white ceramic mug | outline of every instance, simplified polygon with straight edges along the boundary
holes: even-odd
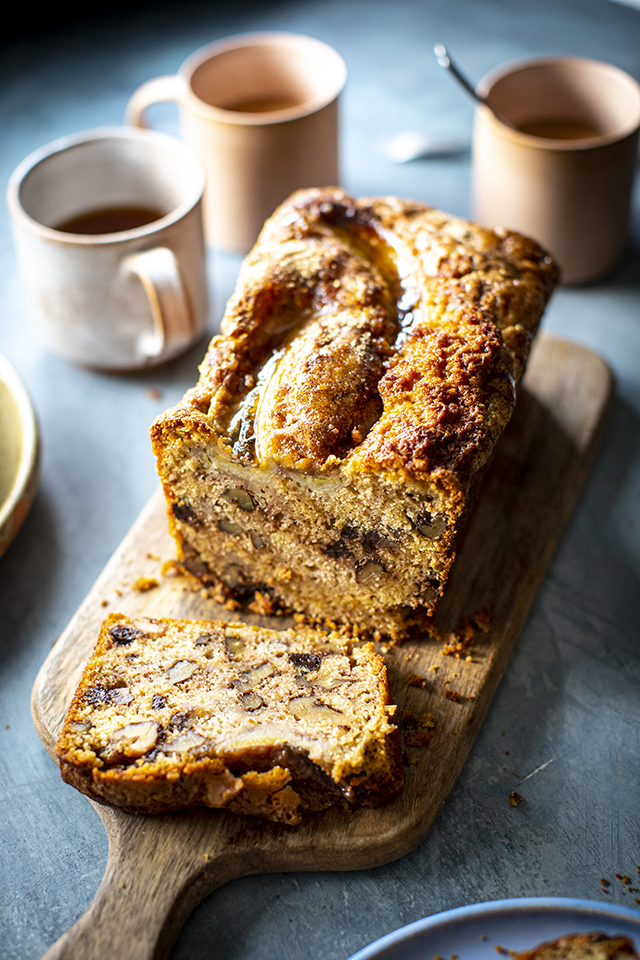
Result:
[[[473,148],[474,218],[487,226],[500,225],[533,237],[558,260],[565,283],[580,283],[595,280],[609,272],[621,256],[627,240],[630,205],[640,123],[640,86],[631,76],[613,65],[583,58],[557,57],[521,61],[498,68],[480,82],[478,90],[512,126],[502,123],[485,106],[477,107]]]
[[[126,121],[136,126],[144,126],[144,110],[154,103],[171,100],[179,102],[183,138],[200,157],[206,169],[205,226],[207,237],[215,246],[244,253],[253,245],[265,219],[295,188],[338,185],[338,98],[346,80],[346,67],[340,55],[325,43],[310,37],[285,33],[258,33],[228,38],[200,49],[187,59],[176,76],[160,77],[143,84],[127,104]]]
[[[112,370],[132,370],[162,362],[187,349],[205,330],[207,315],[206,269],[201,206],[205,175],[200,162],[180,140],[161,133],[123,128],[102,128],[62,138],[30,154],[10,177],[7,200],[24,287],[47,349],[77,364]]]

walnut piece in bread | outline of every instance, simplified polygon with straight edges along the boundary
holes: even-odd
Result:
[[[472,483],[510,417],[530,345],[559,273],[551,258],[533,242],[507,230],[488,230],[417,203],[392,197],[356,200],[335,187],[297,192],[274,212],[245,262],[222,323],[222,334],[213,338],[200,369],[200,379],[177,406],[162,414],[150,431],[168,507],[169,523],[183,566],[206,584],[214,583],[238,600],[258,589],[284,609],[397,637],[433,612],[447,580]]]
[[[356,643],[309,629],[273,631],[235,623],[137,618],[112,613],[104,623],[93,655],[85,669],[60,733],[57,750],[63,779],[93,799],[131,812],[156,814],[197,806],[222,808],[297,825],[304,814],[334,804],[375,806],[398,793],[404,783],[398,732],[391,719],[396,707],[390,706],[385,664],[370,644]]]

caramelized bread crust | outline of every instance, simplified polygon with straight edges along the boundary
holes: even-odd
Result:
[[[515,389],[545,305],[558,278],[557,266],[535,243],[507,230],[487,230],[416,203],[391,197],[356,200],[340,190],[331,188],[297,192],[273,214],[246,260],[223,320],[221,335],[214,337],[202,364],[198,384],[152,425],[151,436],[169,508],[169,522],[185,565],[206,582],[222,583],[234,595],[260,587],[283,607],[396,635],[436,606],[454,556],[454,539],[474,475],[485,462],[514,409]]]
[[[335,804],[375,806],[399,792],[403,783],[398,731],[391,719],[396,707],[390,705],[385,665],[371,644],[355,644],[335,635],[324,635],[308,629],[278,632],[225,622],[132,618],[113,613],[104,621],[94,653],[83,674],[60,733],[57,750],[63,779],[96,801],[111,804],[130,812],[156,814],[198,806],[223,808],[296,825],[305,813]]]

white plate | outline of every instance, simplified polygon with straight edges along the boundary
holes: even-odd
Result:
[[[539,944],[566,934],[599,931],[609,934],[621,934],[631,937],[636,947],[640,950],[640,910],[595,901],[557,898],[527,898],[492,901],[458,908],[434,915],[408,925],[382,938],[352,956],[349,960],[432,960],[436,957],[448,960],[454,955],[462,960],[509,960],[507,950],[519,951],[533,948]],[[495,952],[499,945],[506,953]]]
[[[17,533],[29,510],[37,485],[38,463],[38,433],[36,419],[29,396],[19,376],[6,358],[0,355],[0,556]]]

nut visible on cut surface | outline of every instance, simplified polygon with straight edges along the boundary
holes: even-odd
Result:
[[[245,643],[241,638],[232,636],[225,636],[224,643],[227,654],[229,658],[234,658],[239,657],[243,654],[245,647]]]
[[[170,682],[175,684],[183,681],[191,677],[198,668],[198,664],[196,662],[188,660],[179,660],[172,667],[167,670],[167,676]]]
[[[75,733],[84,733],[88,732],[92,725],[88,722],[77,721],[69,724],[70,729]]]
[[[386,550],[394,554],[398,549],[400,545],[398,541],[385,537],[381,537],[377,544],[377,548]]]
[[[162,744],[160,748],[163,753],[184,753],[196,747],[200,746],[205,742],[205,738],[194,731],[190,731],[176,737],[172,740]]]
[[[194,646],[204,646],[208,644],[215,639],[215,634],[211,633],[201,633],[194,641]]]
[[[134,698],[129,688],[125,686],[112,688],[109,692],[111,701],[118,704],[127,705],[131,703]]]
[[[265,706],[265,702],[258,694],[253,691],[250,691],[240,696],[240,701],[246,710],[251,711],[258,709],[261,707]]]
[[[242,673],[234,682],[234,687],[239,693],[243,693],[252,689],[262,680],[272,676],[275,672],[275,667],[267,661],[258,666]]]
[[[381,575],[385,573],[384,567],[378,561],[366,561],[358,566],[355,577],[357,582],[362,585],[372,585],[376,583]]]
[[[238,524],[228,520],[223,519],[218,521],[217,525],[220,532],[236,537],[242,536],[244,532],[243,528]]]
[[[251,497],[246,491],[241,488],[233,488],[228,490],[227,490],[221,495],[224,500],[230,503],[234,503],[242,510],[246,512],[251,512],[256,508]]]
[[[142,756],[154,747],[158,738],[158,725],[152,721],[144,721],[144,722],[128,724],[113,733],[101,754],[103,761],[112,762],[126,758],[134,759]]]
[[[313,722],[317,720],[329,719],[334,722],[341,713],[323,702],[312,697],[302,696],[291,699],[287,705],[287,710],[298,718],[305,718]]]
[[[328,691],[336,689],[342,685],[346,682],[343,678],[337,677],[323,679],[321,676],[316,683],[323,688]]]
[[[437,539],[444,531],[446,527],[446,521],[445,517],[424,513],[417,521],[415,525],[418,532],[422,537],[429,539]]]

